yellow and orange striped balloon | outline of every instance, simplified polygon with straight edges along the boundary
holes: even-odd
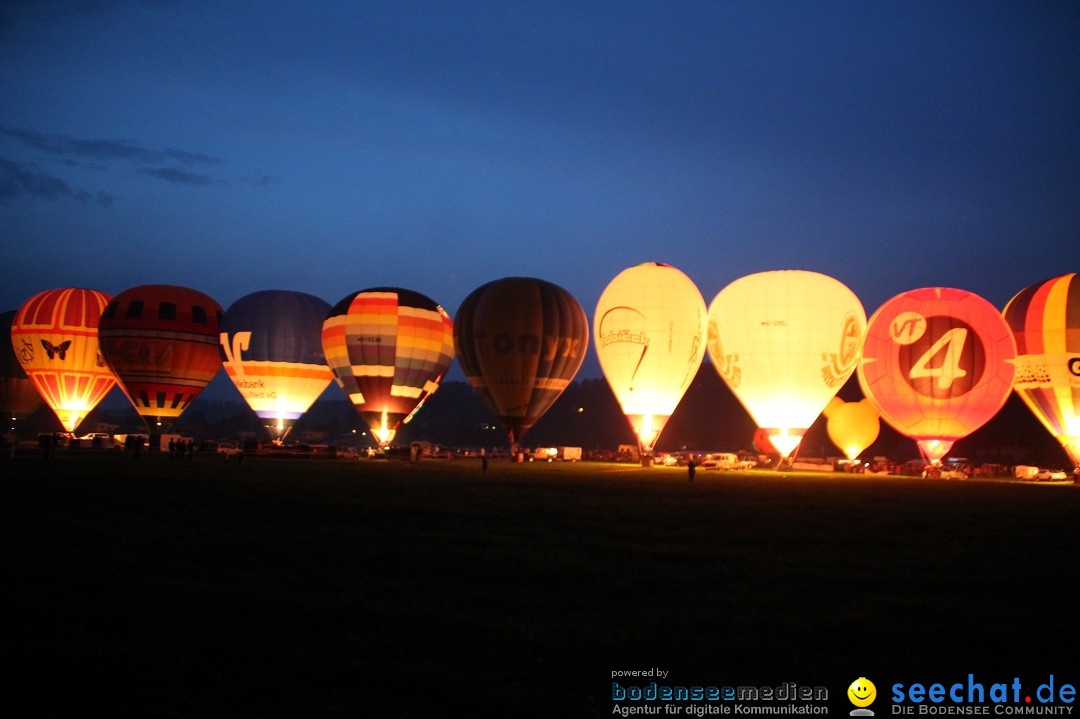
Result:
[[[63,288],[41,292],[28,299],[17,312],[11,326],[11,338],[16,357],[42,397],[55,413],[66,431],[72,432],[116,384],[116,379],[102,358],[99,345],[99,321],[103,310],[112,297],[99,291],[79,288]]]

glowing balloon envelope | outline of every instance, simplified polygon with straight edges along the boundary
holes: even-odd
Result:
[[[684,273],[666,264],[645,263],[624,270],[609,283],[599,299],[593,325],[595,347],[603,373],[637,437],[642,456],[649,455],[668,420],[696,375],[704,356],[707,313],[704,301],[697,287]]]
[[[753,449],[760,454],[772,456],[773,455],[780,455],[779,450],[773,445],[771,440],[767,431],[759,427],[755,431],[752,440]]]
[[[349,295],[333,307],[322,326],[322,342],[327,362],[337,381],[367,424],[380,445],[384,447],[391,442],[399,425],[408,422],[439,385],[454,358],[453,323],[445,310],[431,299],[417,292],[400,288],[384,287],[363,290]]]
[[[708,351],[715,368],[783,457],[791,455],[815,419],[856,368],[866,315],[858,298],[842,283],[825,275],[808,271],[790,270],[758,273],[743,277],[726,286],[714,299],[709,308]]]
[[[928,463],[938,465],[955,441],[976,430],[996,414],[1009,396],[1014,375],[1015,345],[1010,331],[998,311],[986,300],[968,291],[947,288],[924,288],[903,293],[887,301],[869,320],[858,376],[864,395],[875,405],[882,417],[901,433],[915,440]]]
[[[1008,303],[1003,313],[1016,341],[1017,357],[1014,389],[1047,430],[1060,441],[1076,468],[1080,468],[1080,284],[1074,272],[1030,286],[1019,293]]]
[[[870,401],[866,399],[855,402],[845,402],[835,396],[826,407],[824,413],[827,418],[826,431],[831,441],[844,453],[848,460],[854,460],[877,439],[880,431],[879,414]]]
[[[44,291],[27,300],[17,312],[11,327],[12,344],[22,366],[44,400],[53,410],[67,432],[73,432],[86,416],[106,395],[116,383],[116,379],[103,360],[99,347],[99,318],[110,297],[95,290],[71,288]]]
[[[588,322],[581,306],[571,294],[555,284],[535,278],[511,277],[492,281],[476,289],[462,302],[456,318],[455,339],[460,363],[472,387],[508,431],[511,443],[517,443],[551,406],[573,379],[584,360],[588,345]]]
[[[331,306],[324,300],[306,293],[280,290],[267,290],[249,294],[239,299],[228,308],[222,319],[220,337],[223,364],[227,374],[256,415],[264,420],[273,439],[282,440],[296,421],[305,413],[334,378],[326,363],[322,343],[322,326]]]
[[[219,330],[222,311],[217,302],[203,293],[190,288],[168,285],[144,285],[131,288],[119,294],[107,305],[101,318],[100,332],[103,356],[138,413],[156,431],[166,431],[201,392],[222,366],[219,349]]]

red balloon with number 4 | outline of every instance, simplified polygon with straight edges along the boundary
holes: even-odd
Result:
[[[915,440],[925,459],[936,464],[949,452],[954,442],[979,428],[999,411],[1009,396],[1015,372],[1015,343],[1009,329],[994,305],[974,293],[952,288],[924,288],[903,293],[886,302],[869,320],[858,375],[860,386],[885,420],[901,433]]]

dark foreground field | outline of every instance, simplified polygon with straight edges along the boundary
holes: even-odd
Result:
[[[876,477],[700,473],[692,485],[682,470],[645,470],[612,465],[516,465],[494,462],[485,476],[476,462],[389,463],[250,459],[241,464],[200,457],[189,463],[148,455],[137,461],[94,456],[3,460],[5,655],[19,669],[6,675],[5,704],[34,710],[17,715],[123,715],[196,717],[335,716],[609,716],[613,671],[662,668],[671,684],[824,685],[837,700],[831,713],[846,715],[842,692],[858,676],[872,677],[883,697],[892,681],[952,681],[974,672],[989,682],[1017,677],[1079,679],[1076,573],[1080,487],[985,481],[950,482]]]

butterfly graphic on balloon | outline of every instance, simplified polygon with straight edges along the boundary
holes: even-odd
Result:
[[[47,354],[49,360],[58,359],[61,361],[65,360],[66,353],[72,343],[70,339],[55,345],[47,340],[42,339],[41,343]]]

